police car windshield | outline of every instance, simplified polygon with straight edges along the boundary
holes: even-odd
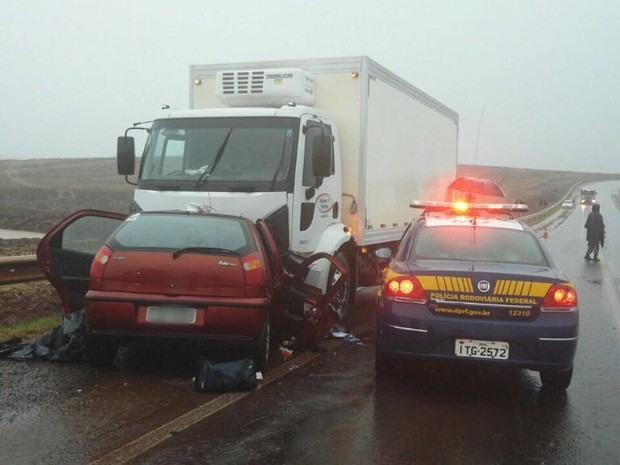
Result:
[[[410,258],[415,259],[432,259],[514,263],[534,265],[547,265],[545,257],[535,237],[525,231],[512,229],[454,226],[435,226],[422,228],[416,234]]]

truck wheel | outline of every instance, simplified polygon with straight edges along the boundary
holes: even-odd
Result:
[[[334,297],[332,302],[335,310],[339,317],[339,321],[343,322],[346,317],[350,299],[351,279],[351,272],[344,285]],[[341,274],[339,270],[333,266],[330,269],[328,282],[333,284],[340,278]],[[350,271],[349,264],[345,254],[339,250],[334,256],[337,259],[344,263],[347,270]]]
[[[254,353],[254,357],[256,364],[256,370],[260,371],[264,374],[267,371],[269,359],[271,342],[271,329],[269,319],[267,319],[259,336],[255,344]]]
[[[116,356],[119,344],[107,337],[94,335],[89,331],[87,331],[85,341],[86,357],[91,364],[98,366],[107,366],[112,364]]]
[[[550,390],[558,390],[558,391],[567,389],[571,382],[573,373],[573,367],[569,368],[571,369],[560,371],[541,371],[540,376],[543,387]]]

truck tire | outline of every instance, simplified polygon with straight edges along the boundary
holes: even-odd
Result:
[[[342,251],[339,251],[333,256],[345,264],[346,269],[349,271],[349,276],[341,290],[336,294],[332,303],[341,323],[346,319],[350,301],[350,297],[352,276],[351,276],[349,263],[346,256]],[[341,275],[339,271],[336,267],[332,266],[329,273],[328,283],[333,284],[340,278]]]
[[[118,343],[104,336],[98,336],[94,335],[89,331],[86,332],[85,342],[86,356],[90,364],[97,366],[108,366],[112,364],[116,356],[118,348]]]

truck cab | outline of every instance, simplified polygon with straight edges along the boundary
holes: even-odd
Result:
[[[330,225],[340,222],[340,165],[337,147],[334,143],[337,131],[327,116],[309,112],[305,107],[287,106],[276,110],[248,109],[194,110],[170,113],[168,117],[155,120],[151,126],[149,136],[141,161],[133,210],[181,208],[192,202],[200,204],[210,211],[240,214],[256,219],[261,217],[270,219],[276,229],[281,247],[303,254],[315,251],[322,231]],[[125,159],[134,157],[131,151],[119,150],[120,166],[125,164]],[[119,147],[131,146],[124,137],[119,142]]]

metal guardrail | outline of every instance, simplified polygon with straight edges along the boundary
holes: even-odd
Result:
[[[0,257],[0,285],[26,282],[45,279],[45,278],[38,266],[36,255],[24,255],[20,256]]]
[[[534,228],[537,225],[542,223],[550,216],[554,213],[561,208],[561,205],[564,200],[571,197],[575,189],[579,186],[586,183],[582,182],[578,182],[569,188],[568,190],[560,200],[554,204],[544,209],[537,212],[519,217],[518,219],[523,222]]]

